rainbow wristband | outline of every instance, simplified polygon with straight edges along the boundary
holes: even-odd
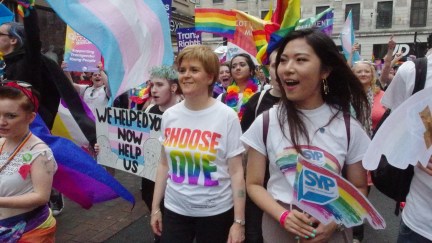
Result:
[[[283,227],[284,227],[286,219],[288,216],[290,212],[291,211],[287,210],[285,211],[281,214],[279,218],[279,222],[282,228]]]

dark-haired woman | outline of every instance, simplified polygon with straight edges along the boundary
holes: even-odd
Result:
[[[231,60],[230,67],[231,65],[231,74],[233,81],[231,85],[227,87],[227,93],[220,95],[217,99],[221,101],[236,111],[240,120],[242,119],[244,112],[246,108],[246,104],[249,100],[259,89],[259,83],[255,76],[255,65],[250,55],[245,53],[241,53],[234,56]]]
[[[52,152],[46,144],[30,132],[29,125],[34,120],[39,103],[34,91],[28,83],[9,82],[0,87],[0,142],[0,242],[54,242],[56,223],[47,204],[49,200],[54,174],[57,168]]]
[[[347,179],[365,195],[367,190],[366,172],[360,163],[370,141],[361,123],[367,122],[368,101],[361,84],[340,55],[333,41],[319,30],[307,29],[291,32],[284,40],[278,52],[276,60],[277,80],[282,90],[281,105],[269,109],[269,126],[266,146],[263,141],[263,116],[258,117],[247,132],[242,136],[242,140],[249,145],[247,171],[247,191],[252,200],[264,211],[263,222],[263,237],[265,242],[295,242],[299,239],[306,239],[310,242],[352,242],[352,233],[350,229],[343,230],[334,222],[325,225],[297,208],[293,204],[294,179],[296,174],[296,166],[299,157],[307,152],[321,154],[322,158],[308,161],[324,168],[328,168],[336,173],[341,173],[342,167],[346,167]],[[266,158],[268,156],[270,177],[267,186],[267,191],[263,186],[264,176],[266,165]],[[352,106],[358,120],[352,118],[344,118],[344,113],[348,114]],[[349,134],[346,130],[349,123]]]

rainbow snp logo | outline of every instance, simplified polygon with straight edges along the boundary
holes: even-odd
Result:
[[[336,179],[320,173],[304,166],[303,165],[298,177],[298,182],[297,180],[298,190],[297,199],[299,202],[303,200],[309,202],[321,205],[327,204],[339,197],[338,188]]]

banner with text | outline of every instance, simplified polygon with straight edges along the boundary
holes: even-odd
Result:
[[[66,71],[91,72],[99,71],[98,67],[97,67],[101,60],[101,54],[97,47],[81,35],[68,26],[67,27],[66,34],[65,49],[64,60],[67,64]]]
[[[100,151],[97,160],[99,164],[128,172],[155,181],[157,165],[159,161],[161,150],[161,145],[159,138],[161,135],[161,116],[143,111],[137,110],[132,110],[109,107],[96,110],[96,119],[97,141],[100,147]]]
[[[179,52],[187,46],[192,45],[198,45],[202,44],[201,35],[200,33],[196,33],[194,27],[189,27],[191,28],[178,28],[176,31],[177,40],[178,52]]]

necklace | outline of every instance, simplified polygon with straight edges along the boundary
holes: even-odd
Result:
[[[242,119],[244,112],[246,108],[246,105],[250,98],[258,90],[258,82],[255,78],[250,78],[247,82],[246,88],[243,92],[240,109],[238,109],[239,96],[240,90],[239,86],[234,82],[229,87],[228,85],[226,98],[225,100],[227,105],[237,112],[240,120]]]
[[[29,131],[21,140],[20,142],[15,148],[11,154],[8,158],[5,164],[1,167],[0,168],[0,173],[7,167],[16,155],[22,148],[29,139],[31,137],[32,133]],[[2,145],[0,149],[0,154],[2,153],[4,145],[5,145],[6,141],[2,144]]]

